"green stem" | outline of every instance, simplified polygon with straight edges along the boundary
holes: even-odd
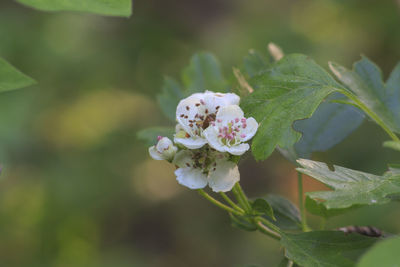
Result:
[[[262,217],[258,217],[260,216],[256,217],[255,216],[255,221],[258,222],[260,222],[272,230],[278,235],[279,235],[279,239],[280,237],[281,230],[276,226],[266,219]]]
[[[253,222],[259,231],[275,239],[280,240],[281,238],[280,232],[281,233],[280,229],[269,221],[265,219],[262,217],[257,216],[252,219]],[[233,189],[233,194],[234,192],[235,196],[249,215],[252,213],[252,208],[248,200],[248,199],[239,183],[236,183]]]
[[[224,192],[220,192],[220,194],[225,200],[227,202],[235,209],[240,212],[244,213],[244,210],[234,203]]]
[[[255,224],[257,228],[260,232],[269,236],[277,240],[280,240],[281,238],[281,236],[277,233],[273,231],[269,228],[264,225],[261,221],[256,221]]]
[[[397,135],[392,132],[388,126],[384,123],[380,117],[371,110],[353,94],[352,93],[342,89],[339,89],[339,91],[350,99],[362,110],[372,119],[384,130],[385,130],[388,135],[395,141],[400,142],[400,140],[397,136]]]
[[[232,208],[226,205],[215,199],[208,194],[202,189],[198,189],[199,194],[206,198],[208,200],[212,203],[221,208],[231,213],[242,217],[243,213],[239,212]]]
[[[305,232],[309,231],[310,229],[307,224],[307,220],[304,206],[303,197],[303,183],[302,174],[299,172],[297,172],[298,178],[298,190],[299,206],[300,210],[301,218],[302,231]]]
[[[238,182],[234,185],[233,192],[238,201],[246,212],[249,213],[251,212],[251,206],[243,190]]]

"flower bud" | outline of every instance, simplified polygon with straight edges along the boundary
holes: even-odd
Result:
[[[149,148],[149,153],[152,158],[156,160],[166,160],[171,162],[173,159],[177,151],[177,148],[169,138],[158,136],[158,141],[156,145]]]

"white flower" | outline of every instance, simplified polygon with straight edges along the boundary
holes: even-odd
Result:
[[[159,136],[158,141],[156,145],[149,148],[149,153],[152,158],[156,160],[163,160],[172,161],[177,151],[177,147],[173,145],[172,141],[168,138]]]
[[[227,155],[216,151],[212,151],[209,147],[197,150],[182,150],[176,154],[173,163],[179,167],[175,172],[175,174],[179,183],[191,189],[199,189],[203,188],[208,184],[214,192],[226,192],[231,190],[235,183],[240,180],[240,174],[236,164],[228,160]]]
[[[217,111],[221,108],[228,105],[235,105],[239,104],[240,99],[236,94],[230,93],[224,94],[207,91],[204,93],[196,93],[180,101],[177,107],[176,114],[176,118],[181,128],[174,136],[174,142],[181,144],[190,149],[196,149],[201,147],[207,143],[203,135],[203,131],[215,120]]]
[[[211,147],[221,152],[227,152],[234,155],[241,155],[249,149],[249,145],[245,142],[251,139],[255,134],[259,125],[254,118],[244,118],[243,112],[239,106],[235,105],[229,105],[221,108],[216,116],[216,120],[204,131],[204,135]]]

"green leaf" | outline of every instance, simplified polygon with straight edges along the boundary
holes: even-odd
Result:
[[[101,15],[116,16],[129,17],[132,12],[132,0],[15,0],[20,3],[34,8],[39,10],[46,11],[69,11],[88,12],[97,14]]]
[[[339,101],[343,102],[348,98],[338,93],[334,93],[321,103],[310,118],[296,121],[293,126],[295,130],[302,133],[302,137],[293,147],[279,148],[280,152],[292,162],[299,158],[310,158],[312,153],[316,151],[325,151],[339,143],[360,126],[364,118],[363,114],[357,108],[349,106],[349,103],[336,103]],[[262,54],[251,49],[248,54],[244,59],[244,68],[249,76],[252,77],[259,73],[267,71],[270,66],[269,60],[265,59]]]
[[[32,85],[36,83],[33,79],[27,76],[15,68],[14,67],[4,60],[0,58],[0,92],[8,91],[11,90],[18,89]]]
[[[201,52],[203,53],[198,53],[192,56],[189,66],[184,69],[182,73],[182,79],[183,83],[188,95],[198,92],[203,92],[206,90],[217,92],[226,92],[228,88],[228,84],[223,76],[219,62],[215,56],[211,53]]]
[[[366,173],[337,166],[334,166],[334,170],[330,170],[326,164],[319,162],[302,159],[298,161],[302,168],[298,168],[297,170],[316,179],[334,190],[332,191],[324,191],[307,193],[308,197],[317,201],[328,210],[335,209],[343,209],[365,205],[373,205],[382,204],[390,202],[392,198],[400,194],[400,174],[390,171],[381,176]]]
[[[264,56],[260,53],[252,49],[251,49],[248,54],[244,59],[243,61],[245,70],[250,77],[252,77],[264,70],[270,65],[268,60],[264,58]]]
[[[258,160],[262,160],[268,157],[273,151],[278,144],[281,147],[290,147],[300,139],[301,134],[293,130],[292,125],[294,121],[310,117],[322,101],[330,94],[334,92],[341,87],[329,74],[312,60],[304,55],[294,54],[285,57],[279,61],[266,71],[253,77],[250,82],[255,91],[243,100],[241,105],[247,115],[255,118],[260,124],[258,131],[253,140],[252,149],[254,157]]]
[[[171,121],[175,122],[176,120],[176,108],[180,100],[184,98],[184,93],[179,83],[175,80],[169,77],[165,77],[161,95],[160,93],[157,97],[158,103],[165,116],[171,120]]]
[[[328,218],[339,215],[354,209],[358,208],[360,206],[355,205],[349,208],[329,209],[324,206],[324,203],[316,199],[312,199],[309,195],[306,194],[305,206],[308,212],[312,214],[327,218]]]
[[[303,134],[300,140],[294,146],[298,158],[310,158],[312,153],[316,151],[325,151],[339,143],[360,126],[364,119],[363,114],[353,106],[330,102],[345,98],[344,96],[334,93],[325,100],[315,111],[311,118],[303,120],[297,121],[293,124],[295,129]]]
[[[400,253],[399,255],[400,247],[400,236],[395,238],[390,238],[382,241],[376,244],[366,253],[362,257],[356,267],[362,267],[391,266],[395,267],[396,266],[400,266]]]
[[[315,231],[298,234],[290,234],[286,233],[282,234],[281,244],[286,248],[286,257],[293,261],[301,266],[314,267],[332,267],[336,266],[339,267],[354,266],[357,259],[362,252],[373,244],[378,239],[356,234],[347,234],[337,231]]]
[[[175,129],[172,127],[151,127],[153,128],[148,128],[141,130],[137,133],[137,138],[143,141],[148,145],[153,145],[157,143],[157,137],[160,136],[167,137],[171,139],[173,138],[173,133],[174,135]]]
[[[253,211],[258,215],[266,215],[273,219],[273,220],[277,220],[276,219],[274,216],[273,210],[269,203],[264,199],[260,198],[259,198],[255,200],[251,203],[251,204]]]
[[[400,142],[394,141],[385,141],[383,144],[384,147],[390,148],[395,150],[400,151]]]
[[[218,61],[212,54],[203,52],[195,54],[192,57],[189,65],[182,72],[182,79],[184,84],[184,88],[174,79],[169,77],[165,77],[161,94],[157,95],[157,99],[160,107],[167,118],[174,122],[176,121],[175,114],[176,108],[180,100],[194,93],[201,92],[208,90],[218,92],[227,92],[227,84],[224,78]]]
[[[291,202],[287,199],[279,195],[270,194],[263,198],[271,205],[273,211],[277,221],[270,221],[281,229],[286,230],[296,230],[300,229],[301,222],[300,213],[297,207]]]
[[[250,218],[248,218],[245,216],[239,216],[241,217],[231,214],[230,215],[231,221],[231,225],[242,230],[249,231],[253,231],[257,230],[257,228],[250,220]]]
[[[362,57],[362,59],[354,64],[353,70],[349,70],[342,66],[336,63],[330,62],[330,67],[332,71],[341,82],[347,86],[358,97],[360,101],[381,118],[384,123],[394,132],[400,133],[400,62],[395,68],[391,74],[385,85],[382,79],[382,74],[380,69],[371,61],[367,57]]]

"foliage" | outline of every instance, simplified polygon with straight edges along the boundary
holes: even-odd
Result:
[[[282,235],[281,243],[286,249],[286,257],[294,261],[301,266],[308,266],[312,267],[317,266],[323,267],[328,266],[332,267],[335,266],[339,267],[354,266],[356,258],[366,249],[376,242],[376,238],[367,237],[356,234],[347,235],[344,233],[336,231],[315,231],[298,234],[286,234]]]
[[[399,264],[400,260],[400,256],[398,252],[400,251],[400,237],[393,237],[386,240],[381,241],[376,244],[368,251],[362,256],[357,265],[357,267],[364,267],[385,266],[395,266]]]
[[[243,61],[244,75],[236,68],[235,73],[240,87],[248,92],[241,91],[242,105],[248,115],[256,118],[261,126],[253,142],[252,151],[256,160],[265,160],[277,148],[292,161],[301,158],[311,158],[313,151],[325,151],[337,144],[360,126],[366,115],[380,126],[393,139],[382,144],[398,153],[400,141],[396,133],[400,133],[400,63],[396,66],[385,84],[380,69],[364,56],[351,71],[333,62],[329,65],[337,80],[306,55],[290,54],[280,59],[251,50]],[[269,195],[249,201],[238,183],[233,190],[235,201],[223,194],[224,204],[203,192],[207,199],[228,212],[234,226],[250,231],[258,231],[280,241],[285,250],[285,258],[280,265],[285,266],[354,266],[362,253],[372,246],[359,262],[359,266],[373,266],[383,264],[395,264],[399,261],[393,256],[399,248],[398,238],[383,240],[356,234],[346,234],[336,231],[316,231],[308,227],[302,201],[301,175],[299,178],[299,209],[287,199],[277,195]],[[336,166],[332,169],[323,163],[300,159],[298,171],[308,175],[330,187],[332,191],[306,193],[306,207],[311,213],[327,217],[340,214],[361,206],[384,204],[400,198],[400,167],[393,164],[384,175],[376,175]],[[161,110],[170,121],[170,126],[151,127],[137,132],[137,137],[152,146],[160,135],[173,138],[175,130],[175,109],[180,100],[194,93],[209,90],[224,92],[235,90],[235,84],[225,78],[219,62],[212,54],[203,52],[193,55],[189,65],[181,72],[181,82],[166,76],[163,87],[157,98]],[[48,11],[76,11],[115,16],[130,16],[132,7],[129,0],[76,1],[16,0],[25,5]],[[4,60],[0,59],[0,92],[21,88],[35,84],[34,80],[21,73]],[[96,249],[85,245],[81,235],[71,241],[68,230],[81,225],[74,221],[54,234],[59,240],[68,240],[65,251],[71,251],[74,257],[73,247],[82,247],[89,252]],[[62,178],[69,177],[67,186],[73,183],[75,164],[70,165],[62,174]],[[64,206],[68,201],[79,206],[96,197],[88,196],[81,199],[60,200]],[[52,210],[54,195],[39,195],[38,202],[51,199],[45,209]],[[90,220],[83,228],[83,234],[99,231]],[[35,158],[24,167],[34,178],[36,169],[30,166],[38,163]],[[89,154],[79,150],[81,158],[68,151],[71,158],[77,157],[75,163]],[[239,163],[240,157],[231,155],[226,160],[235,165]],[[120,156],[120,149],[115,148],[118,165],[129,153]],[[42,217],[37,220],[53,223],[62,219]],[[92,153],[94,166],[110,164],[108,160],[99,163]],[[104,192],[109,191],[108,180],[89,183],[106,185]],[[196,159],[194,154],[191,159],[197,164],[206,162],[209,158]],[[118,176],[115,166],[107,176]],[[13,206],[6,202],[5,206],[16,213]],[[149,56],[142,52],[142,56],[146,64]],[[74,124],[67,120],[66,128],[70,129]],[[61,175],[51,169],[49,176]],[[59,164],[56,157],[50,157],[55,165]],[[52,194],[63,196],[64,189]],[[149,188],[159,182],[146,182]],[[114,193],[118,195],[126,188],[122,187]],[[107,150],[100,146],[95,152]],[[86,212],[83,208],[80,212],[85,217]],[[35,248],[42,245],[31,242]],[[126,143],[124,139],[122,147],[126,149]],[[101,199],[105,199],[104,194],[99,194]],[[126,203],[127,199],[122,199],[120,203]],[[141,155],[135,161],[143,160]],[[159,189],[165,189],[160,182]],[[79,191],[79,185],[72,188]],[[99,241],[93,233],[93,240]],[[161,227],[154,226],[155,232]],[[47,230],[46,223],[41,228]],[[58,117],[51,122],[56,124]],[[93,201],[95,207],[100,203]],[[190,230],[196,228],[190,224]],[[117,178],[113,183],[119,183]]]
[[[398,63],[385,84],[382,79],[382,73],[378,66],[377,66],[366,57],[362,57],[362,59],[354,64],[353,70],[351,71],[336,63],[331,62],[330,67],[332,71],[340,81],[347,86],[357,97],[364,104],[373,112],[394,132],[400,133],[400,63]]]
[[[297,170],[314,178],[322,182],[334,190],[334,191],[315,192],[307,193],[307,196],[322,205],[328,210],[333,209],[346,209],[354,206],[369,205],[375,205],[388,203],[394,197],[400,194],[400,175],[393,171],[389,171],[381,176],[366,173],[345,168],[338,166],[334,166],[334,170],[330,170],[326,164],[309,160],[302,159],[298,161],[301,167]]]
[[[311,157],[312,152],[326,150],[338,143],[360,126],[364,118],[363,111],[387,132],[394,141],[385,142],[385,146],[396,150],[398,145],[397,137],[391,131],[398,131],[394,126],[397,121],[397,103],[393,104],[393,98],[397,99],[398,90],[396,86],[397,70],[393,72],[385,87],[379,78],[381,74],[376,67],[364,59],[355,65],[358,70],[358,74],[351,73],[331,63],[330,67],[343,85],[334,80],[330,74],[306,56],[298,54],[287,55],[273,64],[257,51],[252,51],[244,58],[244,67],[249,81],[238,70],[234,70],[238,82],[243,91],[241,106],[249,116],[253,117],[261,124],[252,144],[252,152],[256,160],[262,160],[268,157],[276,147],[293,162],[300,157]],[[281,241],[288,259],[301,266],[353,266],[362,252],[374,243],[377,239],[356,234],[347,235],[341,232],[331,231],[314,231],[297,234],[282,232],[286,230],[301,230],[306,231],[308,228],[304,215],[300,216],[297,208],[287,200],[279,196],[272,195],[249,202],[238,187],[234,191],[239,207],[225,196],[232,208],[225,206],[207,195],[207,199],[229,212],[233,226],[249,231],[259,231]],[[308,175],[330,187],[334,191],[310,192],[306,193],[306,207],[311,213],[328,218],[361,206],[383,204],[400,197],[400,181],[399,170],[394,167],[384,174],[380,176],[336,166],[331,170],[326,164],[299,158],[297,171]],[[176,82],[170,78],[165,79],[163,93],[158,96],[158,101],[167,117],[174,119],[174,108],[182,97],[195,92],[195,88],[207,89],[210,85],[225,92],[226,85],[219,70],[217,62],[211,55],[202,54],[193,56],[190,66],[183,71],[184,89]],[[374,93],[383,91],[385,98],[376,104]]]
[[[287,199],[282,196],[270,194],[263,198],[272,206],[274,217],[277,219],[272,221],[271,222],[280,228],[286,230],[299,230],[301,222],[300,213],[297,207],[291,202]]]
[[[169,77],[165,77],[162,89],[162,93],[157,96],[158,103],[166,117],[175,123],[176,117],[175,110],[180,100],[196,92],[203,92],[212,88],[214,91],[223,92],[227,92],[227,84],[222,72],[219,61],[217,60],[215,56],[210,53],[202,52],[203,53],[198,53],[192,56],[190,63],[186,68],[182,70],[181,76],[182,76],[183,87],[175,80]]]
[[[250,83],[256,91],[247,97],[242,101],[242,106],[247,113],[261,123],[261,126],[253,141],[252,149],[254,157],[258,160],[262,160],[268,157],[273,151],[277,145],[284,147],[289,147],[298,141],[301,135],[292,129],[292,125],[295,120],[303,119],[311,116],[320,103],[330,94],[334,92],[341,87],[330,75],[309,58],[303,55],[295,55],[287,56],[262,73],[251,78]]]
[[[102,15],[115,16],[129,17],[132,12],[132,0],[15,0],[23,4],[32,7],[39,10],[48,11],[71,11],[88,12]]]
[[[32,85],[36,83],[33,79],[27,76],[16,69],[14,67],[4,60],[0,58],[0,92],[8,91],[11,90],[18,89]]]

